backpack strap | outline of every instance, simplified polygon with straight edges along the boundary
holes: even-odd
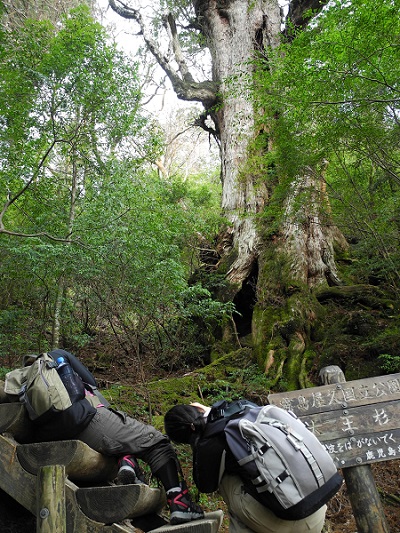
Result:
[[[28,413],[28,415],[31,420],[35,420],[37,417],[37,415],[30,401],[26,392],[26,384],[24,384],[20,391],[19,398],[20,402],[23,403]]]
[[[213,404],[213,405],[207,418],[207,422],[213,422],[222,418],[230,418],[239,414],[243,414],[247,410],[254,407],[258,407],[255,403],[242,399],[231,402],[227,402],[226,400],[222,400]]]
[[[302,453],[309,465],[319,486],[324,485],[325,481],[323,473],[319,466],[317,461],[306,445],[305,446],[303,437],[285,424],[275,419],[271,418],[264,418],[263,422],[281,430],[285,434],[288,441],[295,449],[296,451],[300,451]],[[249,455],[249,462],[251,459]]]
[[[95,396],[97,397],[101,405],[106,408],[109,408],[111,405],[108,401],[95,386],[92,385],[85,382],[83,382],[86,390],[87,390]]]
[[[325,479],[323,473],[318,464],[314,456],[304,444],[303,444],[300,449],[301,452],[306,459],[313,473],[318,484],[318,486],[323,486],[325,482]]]

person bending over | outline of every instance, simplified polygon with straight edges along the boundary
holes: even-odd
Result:
[[[193,452],[193,479],[200,492],[209,493],[219,490],[228,508],[230,520],[229,529],[230,533],[321,533],[324,523],[327,506],[324,505],[308,517],[297,520],[286,520],[279,517],[263,504],[257,501],[257,492],[245,482],[245,477],[227,444],[223,430],[216,434],[209,422],[213,419],[213,412],[210,407],[197,403],[187,405],[176,405],[165,414],[164,423],[166,432],[172,441],[179,443],[186,443],[191,445]],[[220,471],[221,459],[225,451],[225,468],[222,475]],[[244,401],[243,403],[255,407],[253,403]]]

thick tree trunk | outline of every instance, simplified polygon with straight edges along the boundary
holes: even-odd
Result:
[[[308,387],[307,376],[310,364],[315,356],[311,339],[318,336],[317,331],[324,312],[317,299],[315,291],[318,287],[341,285],[335,258],[336,253],[345,254],[349,245],[336,226],[332,224],[329,202],[326,192],[323,176],[308,168],[292,184],[284,202],[284,213],[280,231],[271,241],[265,242],[259,260],[260,265],[257,292],[257,302],[253,315],[253,343],[258,360],[275,385],[285,376],[285,387],[295,389]]]
[[[328,283],[329,286],[341,284],[335,261],[335,246],[343,250],[347,248],[347,243],[338,228],[332,224],[329,202],[326,192],[324,179],[311,168],[306,168],[305,173],[294,182],[285,203],[284,223],[282,229],[282,250],[289,259],[292,273],[294,278],[312,288]]]
[[[252,314],[251,320],[244,318],[245,326],[238,323],[239,334],[251,333],[254,353],[267,374],[274,377],[276,383],[284,376],[289,388],[306,387],[309,363],[315,355],[311,348],[310,337],[320,314],[320,306],[310,291],[321,285],[337,285],[341,283],[335,261],[335,249],[345,250],[347,245],[342,235],[332,223],[329,203],[322,174],[308,167],[293,183],[283,204],[284,213],[280,229],[272,240],[263,239],[255,217],[269,201],[265,189],[256,183],[248,165],[250,144],[256,135],[254,109],[246,87],[252,72],[252,60],[258,45],[268,54],[268,47],[277,47],[281,35],[279,7],[276,2],[258,1],[250,9],[244,0],[235,0],[219,8],[212,2],[206,2],[206,9],[201,13],[206,21],[205,31],[210,47],[215,75],[220,84],[223,104],[216,115],[221,144],[223,188],[222,208],[231,225],[231,249],[225,248],[225,261],[228,267],[226,276],[236,287],[235,303],[243,317]],[[248,286],[255,283],[253,296]],[[258,268],[258,278],[253,274]]]
[[[233,257],[226,277],[233,283],[240,285],[248,277],[259,250],[259,241],[255,225],[254,216],[264,204],[265,200],[262,189],[256,189],[253,177],[246,168],[249,146],[255,135],[255,122],[254,111],[248,88],[253,68],[252,64],[257,46],[267,45],[276,46],[279,41],[281,20],[279,7],[276,0],[261,0],[251,3],[241,0],[234,0],[230,2],[219,3],[212,1],[202,2],[197,5],[197,10],[204,18],[204,30],[212,56],[214,79],[220,83],[220,93],[222,97],[222,104],[216,114],[221,146],[222,176],[223,183],[222,202],[223,211],[233,228]]]

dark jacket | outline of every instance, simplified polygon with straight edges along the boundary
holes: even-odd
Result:
[[[65,410],[56,414],[49,420],[43,424],[35,428],[35,440],[40,441],[65,440],[72,439],[86,428],[96,413],[96,408],[91,405],[85,398],[72,404],[72,406]],[[81,378],[88,390],[92,387],[97,387],[95,378],[91,373],[73,354],[61,349],[55,349],[48,353],[55,359],[61,356],[68,360],[74,370]]]
[[[241,475],[243,471],[235,459],[227,444],[224,429],[228,421],[235,417],[240,417],[248,407],[256,407],[256,405],[246,400],[239,400],[241,401],[229,403],[225,401],[220,401],[213,405],[207,419],[207,423],[203,432],[195,441],[192,445],[193,453],[193,477],[196,485],[200,492],[209,493],[213,492],[217,490],[222,472],[220,471],[221,461],[224,457],[224,466],[223,470],[229,473]]]

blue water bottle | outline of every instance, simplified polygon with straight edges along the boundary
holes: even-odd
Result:
[[[82,381],[78,375],[74,371],[72,367],[67,360],[63,357],[59,357],[56,361],[58,365],[57,370],[63,383],[69,394],[72,403],[84,398],[85,394],[84,386]]]

